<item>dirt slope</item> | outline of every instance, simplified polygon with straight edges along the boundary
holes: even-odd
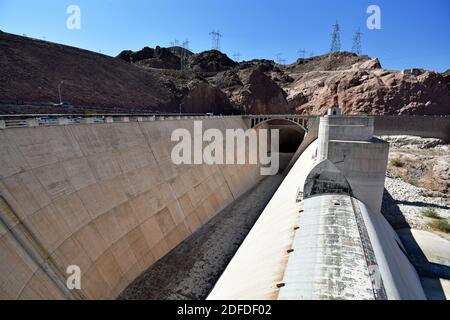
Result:
[[[66,81],[62,86],[63,100],[75,105],[94,106],[114,108],[120,106],[150,110],[170,111],[177,109],[177,102],[172,92],[164,86],[164,80],[159,73],[155,73],[115,58],[75,48],[13,35],[0,32],[0,97],[0,103],[13,102],[59,102],[57,87],[61,80]]]

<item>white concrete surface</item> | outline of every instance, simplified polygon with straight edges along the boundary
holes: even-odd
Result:
[[[405,251],[400,239],[384,217],[379,213],[371,212],[369,208],[360,201],[358,201],[364,220],[374,251],[380,270],[381,275],[388,299],[393,300],[425,300],[426,296],[421,285],[419,277],[415,269],[406,256]]]
[[[313,142],[299,158],[276,192],[218,281],[208,297],[210,300],[233,299],[243,300],[248,299],[277,299],[279,291],[278,286],[282,281],[289,254],[287,250],[291,249],[298,220],[303,204],[296,202],[296,191],[303,192],[303,187],[307,174],[317,161],[315,155],[317,147],[317,142]]]
[[[294,251],[290,256],[283,280],[285,286],[280,289],[279,299],[298,300],[374,300],[374,295],[371,280],[351,200],[348,195],[321,195],[304,200],[304,211],[301,215],[298,222],[299,229],[296,234],[293,246]]]

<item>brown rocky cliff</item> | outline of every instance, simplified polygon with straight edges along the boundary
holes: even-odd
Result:
[[[337,101],[344,113],[391,114],[406,114],[441,115],[450,114],[450,97],[445,79],[442,75],[427,71],[417,76],[402,72],[382,69],[378,60],[368,58],[347,63],[346,68],[341,67],[336,71],[326,67],[337,57],[322,57],[322,67],[315,61],[315,70],[307,69],[300,69],[295,65],[285,70],[295,81],[285,84],[280,84],[288,93],[287,99],[290,105],[298,114],[324,114],[329,106],[334,105]],[[302,62],[302,66],[308,63]]]
[[[286,99],[286,93],[272,80],[262,72],[256,69],[251,70],[240,71],[240,78],[243,84],[243,85],[234,96],[233,102],[245,108],[246,113],[251,114],[284,114],[289,113],[289,106]]]
[[[212,86],[206,82],[194,80],[188,84],[189,90],[187,96],[183,100],[181,104],[181,112],[186,113],[203,113],[226,114],[232,114],[237,112],[224,92],[222,92],[219,88]]]

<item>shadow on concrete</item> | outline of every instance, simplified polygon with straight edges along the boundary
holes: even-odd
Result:
[[[440,264],[429,261],[428,259],[416,241],[411,231],[411,227],[405,218],[398,205],[400,203],[418,205],[423,204],[423,206],[431,207],[432,205],[419,202],[406,202],[396,201],[385,188],[383,196],[383,200],[381,212],[398,234],[406,250],[407,256],[417,271],[428,300],[446,300],[444,290],[439,279],[441,278],[450,279],[450,267],[445,265]]]

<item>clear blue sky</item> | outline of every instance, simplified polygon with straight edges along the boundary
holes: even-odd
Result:
[[[6,32],[21,34],[96,51],[115,56],[124,49],[136,50],[146,46],[168,46],[170,41],[190,39],[190,49],[197,52],[211,48],[210,30],[217,29],[223,34],[221,49],[232,57],[234,52],[241,52],[241,59],[262,58],[274,59],[277,53],[282,53],[287,62],[293,62],[298,56],[297,51],[302,48],[317,54],[325,53],[329,48],[333,23],[338,20],[341,26],[342,50],[351,50],[353,35],[357,28],[361,28],[363,53],[379,58],[384,68],[401,69],[411,67],[421,67],[433,70],[442,71],[450,68],[450,0],[375,0],[371,1],[359,0],[132,0],[125,1],[110,0],[0,0],[0,29]],[[381,7],[382,30],[369,30],[366,26],[367,15],[366,10],[371,3]],[[73,3],[81,8],[81,30],[70,30],[66,29],[67,7]]]

